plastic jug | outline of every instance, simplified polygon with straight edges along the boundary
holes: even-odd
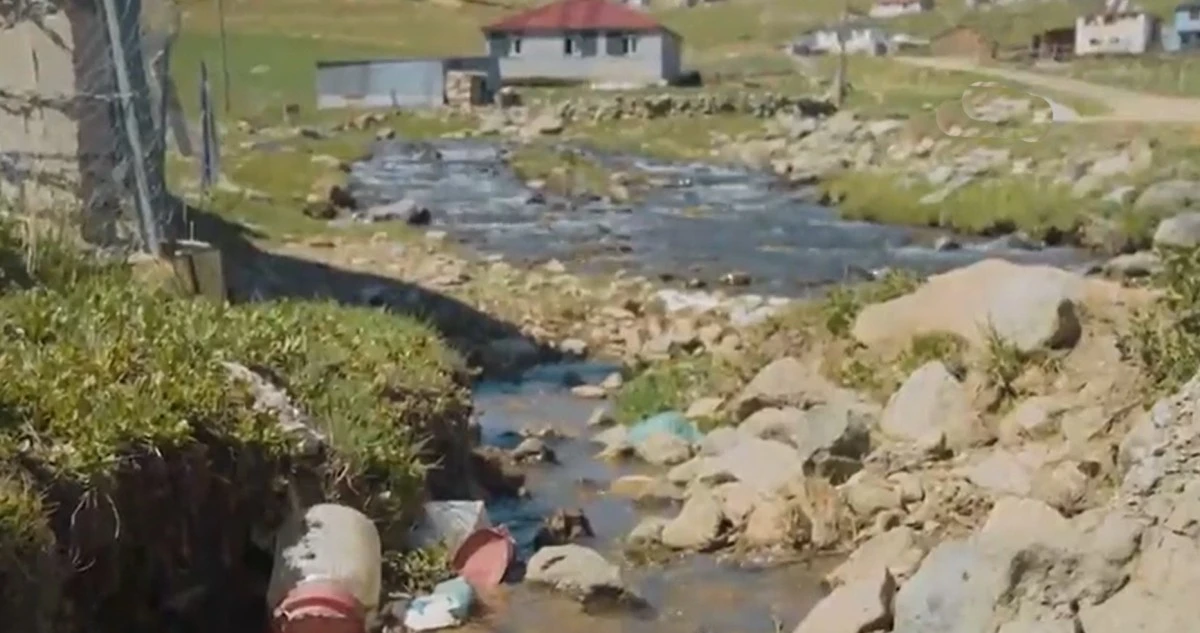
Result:
[[[340,619],[344,623],[326,630],[363,630],[376,616],[379,604],[382,570],[380,537],[373,522],[357,510],[337,504],[318,504],[291,515],[276,534],[275,560],[267,595],[268,605],[275,615],[277,631],[289,631],[286,622],[308,618]]]

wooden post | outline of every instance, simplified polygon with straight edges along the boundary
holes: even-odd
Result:
[[[846,96],[847,76],[847,59],[845,47],[846,43],[845,30],[847,26],[849,9],[848,0],[844,0],[837,30],[837,40],[839,44],[839,57],[835,83],[834,103],[837,108],[841,108]]]

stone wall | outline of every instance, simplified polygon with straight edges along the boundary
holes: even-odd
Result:
[[[793,96],[769,93],[715,94],[696,93],[692,94],[669,93],[636,95],[621,95],[604,98],[584,98],[565,101],[557,105],[559,115],[565,119],[574,120],[590,119],[595,120],[646,119],[686,116],[705,116],[721,114],[746,114],[762,118],[771,118],[781,114],[794,114],[808,116],[831,113],[835,108],[826,101],[806,96]]]

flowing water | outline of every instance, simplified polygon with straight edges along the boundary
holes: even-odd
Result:
[[[838,219],[834,210],[807,202],[797,192],[782,189],[772,175],[739,167],[696,163],[672,163],[628,155],[589,153],[588,157],[613,170],[645,174],[655,184],[629,205],[607,201],[539,198],[503,163],[505,148],[495,143],[472,140],[441,140],[430,143],[379,142],[370,158],[353,166],[351,184],[355,197],[369,206],[407,199],[432,208],[434,228],[445,230],[483,252],[497,252],[516,260],[557,258],[582,270],[626,269],[649,275],[661,274],[712,281],[733,270],[748,273],[754,282],[747,290],[769,295],[798,296],[817,286],[846,280],[848,271],[867,271],[890,267],[932,274],[991,257],[1064,266],[1082,266],[1090,260],[1087,253],[1071,248],[1042,248],[1011,239],[965,242],[960,250],[933,250],[930,231]]]
[[[355,198],[371,206],[407,199],[433,209],[433,228],[444,230],[484,252],[499,253],[515,261],[557,258],[579,270],[629,269],[645,275],[662,274],[711,280],[733,270],[748,273],[754,282],[744,290],[785,297],[802,295],[816,286],[845,280],[848,272],[900,267],[929,274],[991,257],[1064,266],[1084,266],[1089,254],[1069,248],[1040,248],[1006,240],[966,242],[961,250],[935,250],[928,231],[841,220],[833,210],[807,203],[797,193],[780,188],[771,175],[738,167],[656,161],[629,155],[589,154],[611,169],[644,174],[657,184],[630,204],[536,196],[504,163],[505,148],[492,142],[441,140],[430,143],[380,142],[370,158],[353,166],[351,185]],[[748,566],[723,563],[708,555],[696,555],[662,567],[626,568],[627,580],[650,605],[648,612],[605,616],[584,614],[580,605],[555,594],[522,584],[508,585],[502,610],[471,628],[503,633],[551,630],[583,631],[769,633],[792,628],[821,596],[820,571],[804,564]],[[596,383],[613,369],[597,365],[541,367],[514,384],[484,383],[475,393],[485,443],[508,447],[515,445],[521,428],[551,425],[569,437],[552,443],[560,464],[533,466],[528,479],[532,499],[493,504],[489,509],[493,522],[506,524],[518,539],[523,559],[530,553],[532,538],[543,516],[559,508],[583,508],[596,534],[583,543],[618,561],[623,539],[642,515],[629,501],[604,494],[608,482],[639,467],[598,462],[586,422],[597,403],[573,398],[564,386],[563,373],[571,370]]]
[[[649,609],[637,612],[622,611],[593,615],[585,614],[581,605],[547,590],[520,584],[506,586],[504,605],[495,615],[472,625],[475,629],[509,633],[549,630],[605,632],[724,633],[773,633],[777,626],[793,627],[820,597],[819,571],[807,564],[777,565],[726,564],[709,555],[695,555],[661,566],[625,567],[625,575],[632,588],[649,603]],[[598,382],[615,368],[594,364],[542,366],[531,372],[520,383],[486,383],[478,387],[475,400],[485,443],[507,447],[514,446],[520,429],[553,427],[565,437],[551,443],[560,463],[533,466],[528,478],[529,500],[496,502],[488,508],[491,521],[506,525],[515,536],[522,560],[532,552],[532,540],[543,516],[559,508],[582,508],[596,536],[579,542],[604,554],[611,561],[620,562],[623,539],[640,518],[650,512],[670,517],[676,506],[644,511],[625,498],[604,494],[609,482],[620,475],[646,471],[635,463],[612,464],[593,458],[599,448],[588,440],[592,432],[585,423],[598,403],[573,397],[563,385],[565,372],[573,372],[589,382]]]

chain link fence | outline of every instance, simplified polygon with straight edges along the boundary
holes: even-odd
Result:
[[[170,46],[178,29],[179,15],[171,0],[0,0],[0,210],[78,226],[85,240],[105,246],[123,246],[158,254],[172,235],[176,205],[166,188],[164,160],[167,138],[167,104],[173,92],[168,74]]]

